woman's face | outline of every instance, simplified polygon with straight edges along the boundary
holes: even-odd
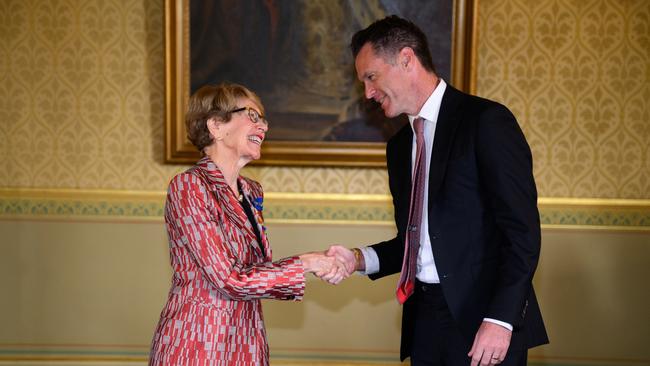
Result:
[[[234,158],[243,159],[247,162],[254,160],[259,159],[261,155],[261,146],[268,128],[266,120],[262,117],[261,108],[248,98],[243,98],[238,100],[235,110],[240,110],[231,114],[231,121],[221,124],[220,128],[223,139],[220,141],[225,150],[234,155]],[[257,115],[257,121],[253,121]]]

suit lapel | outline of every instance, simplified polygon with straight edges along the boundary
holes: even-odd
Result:
[[[430,209],[441,186],[445,175],[448,160],[455,134],[459,125],[460,114],[457,110],[462,98],[462,93],[452,87],[448,84],[441,103],[435,134],[429,171],[429,182],[428,203]]]
[[[407,125],[408,133],[404,133],[404,138],[399,142],[398,153],[398,160],[396,161],[409,162],[406,164],[399,164],[398,166],[400,170],[396,173],[403,178],[406,184],[402,185],[401,194],[406,198],[406,202],[410,202],[411,198],[412,174],[412,166],[413,132],[411,126]],[[408,214],[408,208],[407,210],[407,216]]]
[[[412,158],[413,132],[411,127],[407,124],[392,137],[388,145],[387,154],[387,158],[389,174],[389,182],[395,205],[395,215],[396,223],[400,231],[405,230],[408,220],[411,191],[412,173],[411,174]]]

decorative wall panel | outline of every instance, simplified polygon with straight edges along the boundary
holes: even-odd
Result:
[[[630,1],[597,0],[583,1],[541,0],[481,0],[479,13],[478,94],[500,101],[511,108],[524,130],[533,151],[538,189],[541,196],[552,197],[650,198],[650,3],[644,0]]]
[[[0,5],[0,187],[133,190],[163,191],[172,175],[186,167],[163,165],[163,14],[161,1],[5,0]],[[520,121],[532,147],[540,197],[617,198],[650,199],[650,45],[650,4],[644,0],[617,1],[613,0],[568,1],[550,0],[481,0],[479,10],[478,94],[508,104]],[[388,194],[386,172],[382,169],[354,169],[265,167],[245,169],[245,173],[260,180],[268,192]]]
[[[44,190],[38,189],[0,189],[0,220],[36,220],[122,222],[163,222],[165,196],[164,192],[122,191]],[[394,227],[393,209],[390,197],[385,195],[359,194],[329,194],[268,192],[264,198],[264,215],[267,222],[277,223],[377,225]],[[614,200],[602,199],[594,200],[541,198],[538,203],[542,228],[631,230],[650,231],[650,200]]]

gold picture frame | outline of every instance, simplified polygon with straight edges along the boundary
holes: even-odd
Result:
[[[199,154],[187,138],[183,121],[190,88],[190,63],[189,37],[190,29],[189,10],[190,0],[165,0],[164,9],[165,35],[165,154],[164,159],[165,163],[190,164],[199,159]],[[336,167],[384,167],[386,163],[385,158],[385,142],[304,141],[280,141],[266,140],[262,149],[262,159],[252,162],[257,165]],[[475,76],[476,14],[478,0],[453,0],[453,16],[451,34],[451,84],[467,92],[473,92],[475,88]]]

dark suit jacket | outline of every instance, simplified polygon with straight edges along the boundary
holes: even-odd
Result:
[[[540,253],[540,224],[537,206],[537,193],[532,171],[532,155],[524,136],[514,117],[506,107],[497,103],[463,93],[448,85],[443,97],[436,128],[429,173],[428,209],[429,231],[433,254],[445,299],[453,316],[470,346],[484,317],[500,320],[512,324],[514,329],[510,347],[514,349],[528,348],[549,342],[532,285],[532,280]],[[394,239],[373,245],[380,262],[380,272],[369,277],[375,279],[396,273],[401,270],[411,190],[411,159],[413,132],[408,124],[388,141],[387,158],[390,190],[392,194],[398,235]],[[414,315],[412,297],[403,306],[401,360],[409,356]]]

